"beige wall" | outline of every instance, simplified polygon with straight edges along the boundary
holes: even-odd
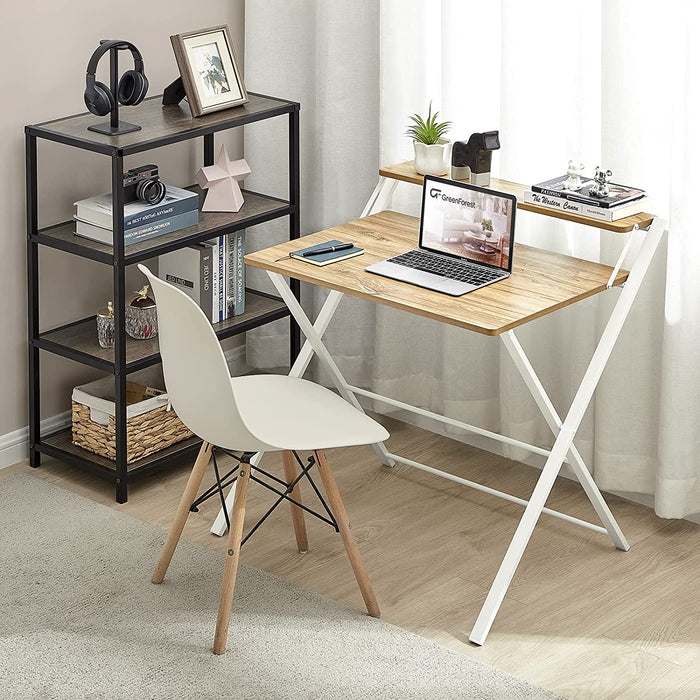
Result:
[[[220,24],[229,24],[240,60],[243,54],[243,0],[173,1],[101,0],[24,0],[3,8],[3,38],[0,44],[0,82],[3,98],[0,113],[0,206],[2,214],[0,241],[0,436],[27,425],[26,334],[26,256],[24,190],[24,125],[85,111],[83,97],[86,63],[101,38],[124,38],[136,44],[142,53],[150,84],[149,95],[158,94],[178,73],[168,36],[178,33]],[[45,329],[89,315],[112,297],[111,268],[45,248],[40,251],[41,327]],[[75,200],[109,190],[109,158],[39,140],[39,198],[41,227],[71,218]],[[42,353],[43,418],[68,409],[71,387],[96,373],[65,359]],[[196,144],[178,144],[127,162],[130,167],[152,161],[159,165],[165,180],[176,185],[190,184],[201,159],[201,141]],[[124,109],[123,118],[138,123],[138,107]],[[108,84],[107,59],[100,63],[100,79]],[[239,136],[231,135],[228,142],[235,153],[240,148]],[[128,278],[136,285],[138,272],[131,269]]]

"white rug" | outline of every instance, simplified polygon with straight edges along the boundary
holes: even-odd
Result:
[[[17,698],[67,699],[180,698],[274,699],[279,698],[394,698],[399,699],[488,698],[513,700],[551,698],[555,695],[412,634],[248,566],[242,566],[238,578],[227,651],[222,657],[211,653],[223,559],[218,553],[181,540],[164,583],[156,587],[149,580],[165,536],[165,532],[29,475],[16,475],[0,482],[0,602],[0,697],[6,700]]]

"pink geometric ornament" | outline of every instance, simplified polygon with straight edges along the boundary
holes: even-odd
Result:
[[[225,148],[222,144],[216,164],[201,168],[196,175],[196,179],[201,188],[208,190],[202,211],[238,212],[244,202],[239,182],[252,172],[245,159],[230,161]]]

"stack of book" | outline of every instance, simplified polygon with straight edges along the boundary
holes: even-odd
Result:
[[[245,249],[245,230],[240,231],[193,245],[159,256],[158,261],[160,278],[172,284],[192,298],[203,310],[212,323],[217,323],[244,313],[245,309],[245,266],[243,260]]]
[[[524,201],[530,203],[557,210],[572,213],[606,222],[613,222],[644,211],[648,207],[649,199],[641,189],[610,183],[608,197],[597,197],[590,195],[590,189],[594,182],[591,178],[581,178],[583,186],[580,190],[572,191],[565,188],[563,183],[569,177],[565,175],[532,186],[530,190],[524,191]]]
[[[165,197],[160,203],[151,205],[138,200],[124,204],[124,242],[126,246],[168,233],[196,225],[199,219],[199,195],[195,192],[167,185]],[[75,202],[76,212],[74,218],[76,226],[76,235],[111,245],[113,240],[112,194],[108,193]]]

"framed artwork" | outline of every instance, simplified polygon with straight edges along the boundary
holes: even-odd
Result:
[[[229,108],[249,102],[227,24],[215,27],[174,35],[171,39],[176,59],[192,114],[196,117],[215,111]]]

